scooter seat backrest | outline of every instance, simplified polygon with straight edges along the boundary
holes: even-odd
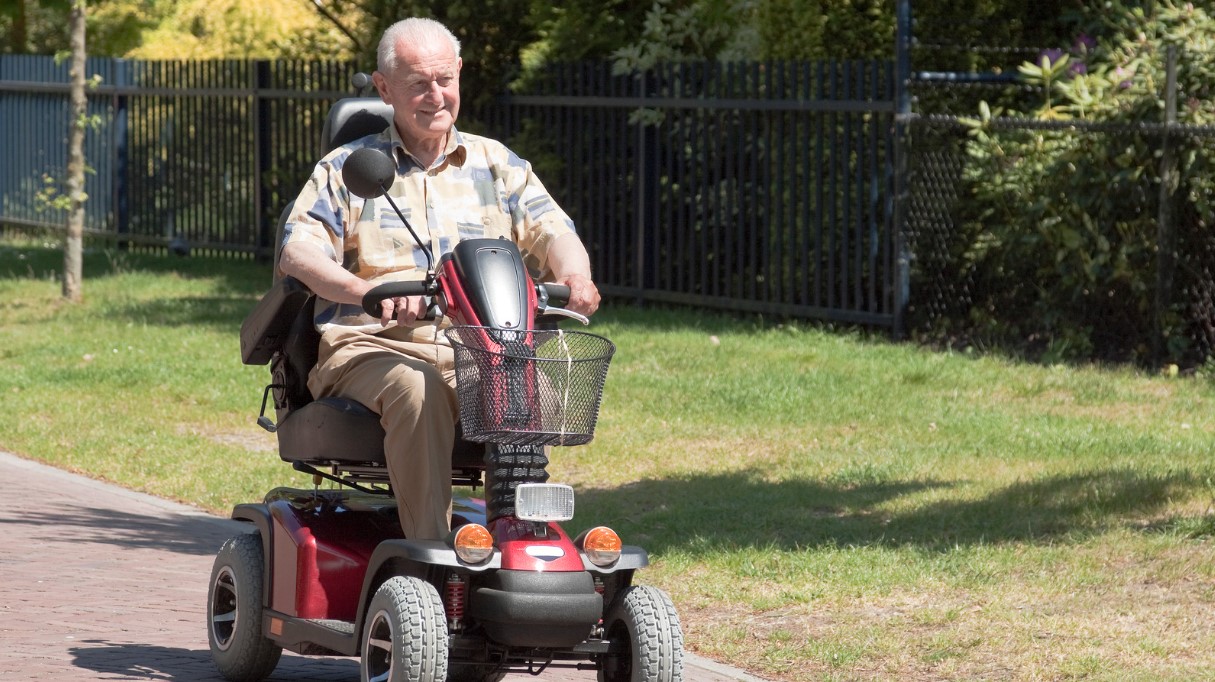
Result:
[[[386,129],[393,119],[393,107],[378,98],[370,97],[340,99],[332,105],[322,129],[321,156],[340,146],[369,135],[376,134]]]
[[[296,409],[312,401],[313,397],[307,385],[309,374],[317,362],[320,336],[314,324],[315,295],[302,307],[292,324],[291,330],[284,344],[282,351],[285,361],[283,384],[285,397],[290,409]]]

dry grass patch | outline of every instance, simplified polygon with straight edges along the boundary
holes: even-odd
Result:
[[[1149,556],[1131,547],[1112,554],[1099,542],[1068,550],[1024,548],[992,552],[986,584],[964,586],[947,579],[910,582],[887,591],[837,585],[821,587],[815,600],[760,610],[747,606],[755,590],[738,589],[736,598],[707,599],[683,598],[681,614],[690,640],[705,655],[729,661],[751,661],[766,678],[795,681],[827,679],[871,680],[1078,679],[1195,679],[1215,669],[1215,609],[1211,569],[1204,553],[1165,541],[1166,548]],[[680,573],[679,583],[669,586],[677,596],[689,591],[684,585],[707,579],[703,569]],[[1138,539],[1128,535],[1116,545],[1138,544]]]

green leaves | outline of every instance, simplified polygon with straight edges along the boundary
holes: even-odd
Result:
[[[1145,360],[1158,323],[1172,353],[1186,353],[1183,311],[1175,307],[1158,310],[1158,227],[1160,197],[1175,196],[1178,203],[1170,228],[1181,234],[1200,234],[1209,227],[1211,199],[1215,194],[1215,151],[1200,138],[1174,137],[1169,141],[1185,173],[1171,195],[1176,178],[1161,178],[1161,159],[1168,46],[1178,49],[1178,122],[1199,125],[1215,124],[1215,52],[1205,48],[1215,33],[1215,17],[1194,6],[1160,2],[1150,14],[1114,1],[1102,16],[1107,31],[1090,44],[1079,39],[1072,52],[1048,51],[1017,68],[1021,81],[1043,93],[1037,107],[1027,112],[1007,112],[1008,119],[1030,118],[1049,124],[1032,128],[997,124],[1003,112],[982,104],[976,117],[963,122],[969,129],[965,177],[970,193],[966,271],[976,273],[978,325],[1002,330],[1022,343],[1045,338],[1071,358],[1111,351],[1110,339],[1123,346],[1120,358]],[[1055,125],[1073,121],[1103,124],[1101,130]]]

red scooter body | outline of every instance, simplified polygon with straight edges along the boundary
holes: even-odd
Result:
[[[269,605],[276,612],[302,619],[353,621],[357,614],[360,596],[370,560],[376,548],[385,540],[404,539],[391,499],[352,495],[339,491],[307,492],[281,488],[266,496],[273,540],[271,551],[272,588]],[[580,572],[586,571],[576,545],[558,524],[549,523],[544,537],[537,534],[533,523],[500,518],[488,526],[501,555],[500,569],[539,572],[567,571]],[[476,498],[454,499],[454,524],[473,522],[484,524],[484,501]]]

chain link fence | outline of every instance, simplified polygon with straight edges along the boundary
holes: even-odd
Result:
[[[1092,360],[1194,368],[1215,358],[1215,219],[1211,214],[1210,173],[1215,126],[1187,126],[1155,120],[1109,122],[1044,120],[996,116],[980,125],[980,102],[999,104],[1012,111],[1031,111],[1043,93],[1003,74],[1015,72],[1016,63],[1033,58],[1033,49],[990,50],[1008,62],[1007,68],[982,72],[914,71],[911,87],[915,112],[908,129],[908,188],[905,231],[911,262],[908,331],[919,339],[954,347],[1000,347],[1045,360]]]

